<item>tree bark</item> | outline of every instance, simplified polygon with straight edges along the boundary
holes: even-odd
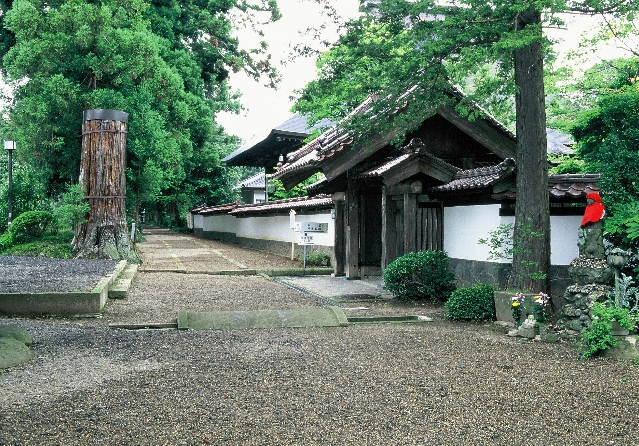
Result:
[[[126,183],[125,178],[126,139],[128,114],[117,110],[99,110],[85,110],[82,131],[82,150],[79,182],[83,187],[90,205],[88,220],[76,229],[73,245],[78,257],[89,257],[93,258],[137,260],[137,256],[131,248],[125,216]]]
[[[540,42],[533,42],[527,46],[516,50],[514,54],[515,72],[515,80],[518,90],[516,96],[516,132],[517,136],[516,155],[517,176],[516,181],[516,196],[513,267],[509,282],[509,288],[534,292],[547,292],[549,283],[550,253],[550,226],[547,157],[545,98],[543,78],[543,50]],[[541,14],[532,7],[518,18],[516,25],[520,30],[527,25],[535,25],[541,23]]]

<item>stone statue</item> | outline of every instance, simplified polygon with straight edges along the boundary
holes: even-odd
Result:
[[[605,215],[605,208],[600,196],[597,192],[591,192],[586,195],[587,204],[581,226],[578,231],[578,240],[579,256],[588,258],[605,259],[605,253],[603,239],[603,219]]]

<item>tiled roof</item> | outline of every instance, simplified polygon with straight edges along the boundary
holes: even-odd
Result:
[[[600,179],[600,174],[565,174],[561,175],[549,175],[550,194],[556,198],[565,197],[585,198],[586,195],[591,192],[600,192],[600,188],[597,184]]]
[[[258,149],[269,140],[277,137],[277,135],[290,136],[295,136],[300,139],[304,139],[311,135],[312,131],[319,128],[332,127],[334,123],[326,119],[321,120],[313,126],[309,127],[306,119],[303,115],[295,114],[286,121],[276,126],[265,136],[258,140],[250,141],[222,159],[223,162],[230,162],[241,155],[245,155]]]
[[[560,175],[549,175],[549,193],[551,198],[562,199],[584,199],[589,192],[600,192],[600,188],[597,184],[600,178],[600,174],[564,174]],[[513,188],[500,193],[491,195],[493,199],[499,200],[516,198],[516,192]]]
[[[312,168],[324,160],[328,159],[344,149],[352,143],[352,138],[347,134],[338,135],[336,130],[333,128],[328,130],[321,136],[298,150],[287,155],[287,163],[280,167],[271,177],[276,179],[281,177],[290,172]]]
[[[427,160],[430,165],[435,166],[451,173],[451,175],[456,172],[461,170],[457,167],[452,165],[428,152],[426,147],[423,143],[420,138],[413,138],[407,145],[402,148],[402,153],[394,157],[387,159],[381,164],[360,174],[359,178],[366,178],[383,176],[387,172],[391,170],[397,166],[401,166],[403,162],[411,159],[418,158]]]
[[[233,187],[233,189],[250,188],[259,189],[263,189],[266,187],[265,174],[262,172],[255,175],[244,180]]]
[[[238,205],[238,203],[228,203],[230,204],[225,204],[213,206],[204,205],[191,209],[190,213],[195,214],[202,215],[221,214],[228,213]]]
[[[470,101],[471,107],[476,109],[480,111],[484,116],[486,120],[490,122],[498,128],[503,132],[511,137],[511,138],[516,139],[516,135],[502,123],[495,118],[495,117],[474,101]],[[456,97],[460,100],[466,99],[466,95],[463,92],[460,87],[452,87],[450,91]]]
[[[319,195],[314,197],[301,197],[281,200],[271,201],[265,203],[241,205],[232,210],[230,214],[235,215],[259,213],[295,209],[300,209],[318,207],[329,208],[333,205],[331,196],[325,195]]]
[[[327,127],[331,127],[335,124],[327,119],[322,119],[313,126],[309,127],[306,117],[296,113],[285,122],[273,128],[274,131],[303,134],[310,135],[313,130]]]
[[[508,158],[497,165],[466,170],[461,170],[456,173],[452,181],[448,183],[432,188],[433,191],[449,191],[467,189],[473,189],[487,187],[497,183],[509,176],[515,171],[515,162],[512,158]]]
[[[416,153],[406,153],[391,159],[384,163],[374,168],[364,172],[359,177],[375,177],[380,176],[395,166],[401,163],[411,157],[418,156]]]
[[[314,170],[319,170],[319,166],[322,162],[347,148],[353,141],[352,137],[339,123],[334,127],[330,128],[319,137],[303,147],[287,155],[287,163],[280,167],[271,177],[275,178],[282,178],[295,171]],[[482,109],[475,102],[471,105],[480,110],[484,115],[485,119],[502,131],[514,140],[516,135],[486,111]],[[352,116],[364,113],[371,109],[373,102],[377,100],[377,96],[372,95],[367,98],[346,117],[340,122],[345,122]],[[418,86],[413,86],[397,99],[395,103],[400,104],[397,109],[402,108],[412,94],[418,90]],[[448,91],[457,98],[464,98],[464,94],[458,88],[452,88]],[[435,114],[435,108],[431,111]],[[424,120],[429,117],[425,115]],[[390,164],[387,168],[392,168]]]

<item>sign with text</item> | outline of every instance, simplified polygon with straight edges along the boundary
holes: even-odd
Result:
[[[328,223],[310,222],[298,222],[299,226],[299,232],[328,232]]]
[[[314,236],[312,235],[301,235],[300,234],[298,243],[301,245],[313,245],[314,243]]]

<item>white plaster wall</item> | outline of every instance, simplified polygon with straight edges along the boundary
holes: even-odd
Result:
[[[579,255],[577,243],[578,241],[578,230],[581,224],[582,216],[551,216],[551,264],[556,265],[569,265],[571,261]]]
[[[450,258],[484,261],[488,260],[489,250],[488,245],[480,245],[477,241],[481,238],[489,238],[489,231],[495,230],[501,223],[512,223],[514,219],[499,216],[500,204],[467,206],[448,207],[444,208],[444,249]]]
[[[205,218],[201,215],[200,215],[197,214],[193,215],[193,228],[198,229],[203,228],[203,218]]]
[[[292,236],[290,225],[290,217],[278,215],[263,217],[236,218],[230,215],[212,215],[208,216],[194,215],[194,223],[196,228],[201,228],[205,231],[235,233],[237,237],[291,242]],[[296,215],[296,221],[328,223],[328,233],[313,233],[315,245],[334,246],[334,221],[329,213],[307,215]]]
[[[444,248],[450,257],[454,258],[470,260],[508,262],[507,260],[489,260],[489,246],[477,243],[480,238],[489,238],[489,232],[495,230],[501,224],[514,224],[514,217],[499,217],[499,204],[493,205],[448,207],[444,209]],[[551,265],[568,265],[578,255],[577,238],[577,233],[582,217],[578,216],[551,216]]]
[[[217,215],[204,216],[203,221],[203,225],[202,227],[204,231],[222,232],[231,233],[235,233],[237,229],[237,225],[236,221],[237,219],[233,216],[225,214],[219,214]]]

